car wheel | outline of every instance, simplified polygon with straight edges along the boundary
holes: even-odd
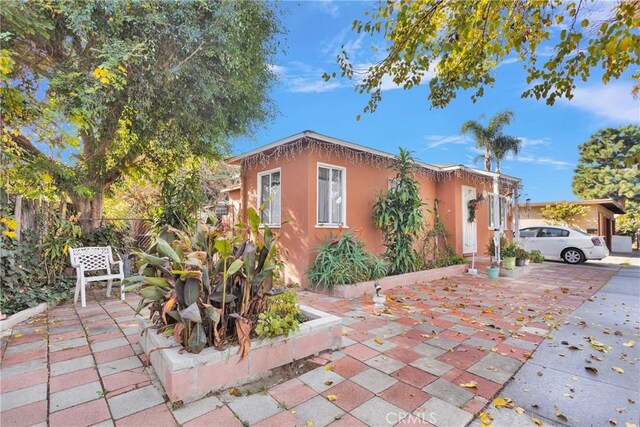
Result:
[[[582,251],[578,249],[573,248],[569,248],[564,250],[562,254],[562,258],[565,263],[572,264],[579,264],[585,261],[585,257]]]

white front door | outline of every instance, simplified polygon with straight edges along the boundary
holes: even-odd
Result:
[[[463,254],[469,254],[477,251],[477,219],[471,222],[469,220],[469,212],[468,205],[469,201],[476,198],[476,189],[472,187],[462,186],[462,219],[463,223],[462,227],[463,249]]]

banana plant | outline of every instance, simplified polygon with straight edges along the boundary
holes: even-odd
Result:
[[[149,306],[150,317],[161,331],[167,336],[171,335],[190,352],[197,353],[209,345],[221,348],[230,343],[240,343],[240,356],[245,358],[250,348],[250,337],[259,315],[266,309],[265,294],[273,285],[273,277],[282,267],[277,246],[277,238],[268,227],[261,228],[258,212],[250,208],[247,212],[248,226],[240,224],[231,232],[224,236],[214,227],[208,224],[199,224],[192,235],[171,227],[166,227],[160,231],[148,253],[138,252],[139,274],[126,279],[126,292],[137,291],[142,297],[137,312]]]

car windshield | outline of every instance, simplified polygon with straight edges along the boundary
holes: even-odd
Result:
[[[570,227],[571,230],[580,234],[584,236],[589,236],[589,234],[579,229],[572,227]]]

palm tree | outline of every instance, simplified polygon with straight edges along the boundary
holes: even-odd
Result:
[[[496,173],[500,174],[500,163],[506,156],[511,151],[515,157],[519,154],[521,148],[522,140],[513,136],[500,135],[491,143],[490,150],[490,158],[494,161],[496,166],[495,171]]]
[[[480,155],[475,158],[474,162],[481,158],[484,158],[484,168],[487,172],[491,170],[491,161],[496,161],[496,172],[500,173],[499,164],[511,150],[516,156],[520,151],[521,141],[517,138],[504,135],[502,131],[504,127],[512,122],[514,115],[512,111],[505,111],[497,114],[491,118],[486,128],[478,122],[470,119],[461,126],[461,134],[472,134],[476,141],[476,146],[485,150],[484,155]]]

